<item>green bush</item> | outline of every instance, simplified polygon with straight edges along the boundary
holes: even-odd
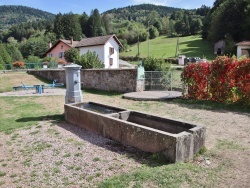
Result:
[[[87,69],[100,68],[104,68],[104,64],[99,60],[98,55],[94,52],[92,52],[88,51],[87,53],[82,55],[76,60],[76,64],[81,65],[82,67],[82,69]]]
[[[170,64],[164,61],[164,59],[158,59],[150,57],[149,57],[145,59],[144,62],[144,67],[145,71],[166,71],[170,68]]]
[[[75,62],[79,57],[79,52],[76,48],[72,48],[66,51],[65,52],[64,57],[67,62]]]

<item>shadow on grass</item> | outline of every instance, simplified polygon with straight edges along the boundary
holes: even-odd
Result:
[[[197,40],[182,42],[179,44],[183,45],[181,44],[187,45],[187,48],[183,49],[180,51],[188,57],[197,57],[203,58],[203,56],[208,59],[211,60],[215,59],[216,55],[213,54],[213,49],[211,45],[208,41],[204,41],[203,39],[199,39]],[[202,48],[200,47],[203,46]]]
[[[167,103],[173,103],[178,105],[182,107],[185,107],[189,109],[191,108],[194,109],[198,109],[216,111],[225,112],[227,111],[245,113],[250,113],[250,106],[245,105],[238,103],[226,104],[208,100],[197,100],[191,99],[177,98],[179,99],[174,99],[170,101],[164,101]]]
[[[64,116],[61,114],[57,114],[53,115],[49,115],[34,117],[27,117],[16,119],[16,122],[28,122],[33,121],[31,122],[38,121],[36,122],[40,121],[47,120],[52,120],[56,122],[58,121],[62,121],[64,120]]]
[[[118,96],[123,94],[123,93],[115,91],[107,91],[92,89],[85,89],[84,87],[83,92],[84,92],[97,95],[113,96]]]

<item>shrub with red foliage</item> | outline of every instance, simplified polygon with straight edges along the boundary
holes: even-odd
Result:
[[[236,102],[241,102],[239,103],[250,105],[250,58],[246,59],[240,60],[239,61],[234,58],[230,58],[225,56],[219,56],[211,63],[198,63],[190,64],[185,67],[183,75],[184,84],[188,87],[188,92],[187,97],[198,99],[208,100],[212,100],[220,102],[225,102],[229,103]]]
[[[184,82],[188,87],[188,97],[198,99],[207,99],[208,97],[208,91],[207,93],[208,87],[208,77],[210,74],[210,63],[206,62],[201,62],[203,63],[192,63],[186,66],[184,70],[183,78]]]
[[[19,61],[15,61],[17,62],[13,62],[12,64],[14,68],[24,68],[24,64],[26,63]]]

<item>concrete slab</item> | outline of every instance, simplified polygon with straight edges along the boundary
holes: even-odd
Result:
[[[157,101],[171,99],[182,97],[182,92],[174,91],[143,91],[141,92],[135,92],[127,93],[123,95],[123,98],[128,99],[135,100],[152,101]]]

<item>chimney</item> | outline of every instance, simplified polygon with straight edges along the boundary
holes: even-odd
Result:
[[[71,37],[71,45],[73,45],[73,37]]]
[[[49,48],[53,47],[52,46],[52,43],[50,41],[49,43]]]

